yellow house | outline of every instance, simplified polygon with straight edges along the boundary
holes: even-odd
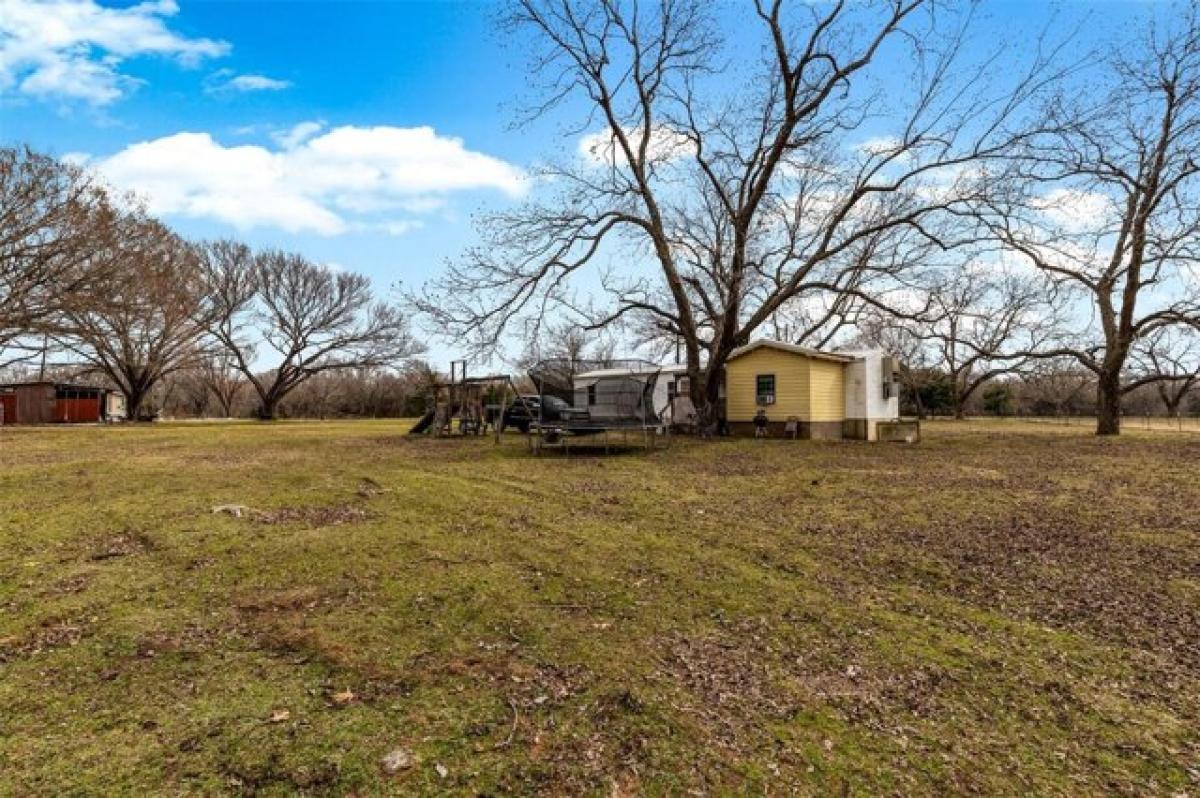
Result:
[[[884,363],[880,353],[833,353],[770,340],[760,340],[734,350],[728,358],[725,377],[726,395],[726,420],[734,434],[754,434],[756,416],[760,410],[766,415],[768,434],[774,437],[789,433],[789,423],[794,424],[796,438],[831,438],[854,437],[875,439],[875,420],[890,420],[899,416],[891,366]]]

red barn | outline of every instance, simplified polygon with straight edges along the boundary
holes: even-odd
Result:
[[[72,423],[96,423],[113,419],[110,397],[114,392],[108,389],[74,384],[39,381],[34,382],[0,385],[0,425],[23,424]]]

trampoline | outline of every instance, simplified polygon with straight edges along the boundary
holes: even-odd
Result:
[[[640,433],[641,442],[652,447],[656,438],[666,433],[667,425],[655,407],[654,392],[661,370],[659,365],[636,359],[608,359],[600,360],[556,358],[539,361],[528,373],[539,395],[537,418],[530,424],[531,441],[535,449],[557,445],[568,446],[571,438],[589,438],[616,432],[621,434],[623,442],[628,443],[630,433]],[[607,438],[604,445],[612,445]]]

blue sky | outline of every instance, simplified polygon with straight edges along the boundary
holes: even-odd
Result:
[[[85,153],[99,160],[128,146],[185,132],[206,133],[221,146],[257,145],[277,152],[279,144],[271,137],[304,122],[318,122],[327,130],[343,126],[412,128],[430,126],[441,136],[462,139],[464,147],[517,166],[535,159],[540,147],[528,138],[508,134],[503,104],[520,73],[508,69],[509,54],[489,35],[489,12],[484,7],[454,3],[183,2],[176,13],[159,17],[178,36],[228,42],[230,54],[191,64],[153,54],[133,57],[119,65],[121,74],[137,80],[115,101],[99,105],[79,99],[54,96],[31,97],[9,92],[0,108],[0,135],[7,142],[20,141],[57,154]],[[502,191],[487,189],[454,191],[439,214],[397,214],[423,224],[407,226],[402,236],[372,231],[323,236],[307,229],[287,231],[266,223],[240,228],[226,221],[186,212],[165,212],[169,221],[188,236],[236,235],[254,243],[288,247],[371,275],[382,288],[399,279],[411,282],[459,246],[469,229],[468,216],[479,204],[508,198]],[[278,90],[237,91],[213,88],[227,69],[234,75],[264,76],[291,84]]]
[[[371,276],[380,292],[397,282],[419,285],[472,240],[470,215],[480,209],[519,201],[530,188],[522,175],[542,158],[575,151],[579,141],[551,122],[515,131],[510,126],[527,84],[522,51],[496,34],[495,5],[463,2],[257,2],[253,0],[154,0],[140,4],[75,0],[0,0],[0,140],[85,160],[119,183],[148,193],[151,207],[188,237],[235,236],[252,244],[284,247]],[[1033,32],[1056,12],[1065,20],[1090,19],[1079,39],[1081,47],[1098,46],[1146,7],[1136,3],[1009,3],[989,4],[978,35],[982,43]],[[720,10],[736,46],[743,9],[730,2]],[[438,344],[435,358],[448,357],[448,347]]]

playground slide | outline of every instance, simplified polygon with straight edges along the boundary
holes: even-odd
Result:
[[[435,415],[435,411],[430,410],[409,430],[409,434],[420,434],[425,432],[433,422]]]

